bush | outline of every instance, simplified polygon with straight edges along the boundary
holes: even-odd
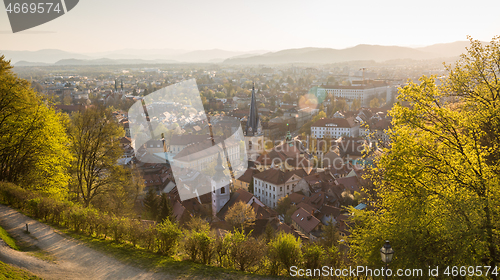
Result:
[[[252,266],[257,264],[260,260],[263,252],[262,247],[263,247],[263,243],[254,238],[247,235],[242,231],[235,230],[235,233],[227,235],[228,240],[229,250],[228,254],[231,259],[233,263],[234,267],[242,271],[246,271]]]
[[[211,261],[213,253],[214,239],[210,236],[208,231],[203,231],[199,232],[193,230],[186,232],[184,244],[184,249],[187,254],[192,261],[196,262],[200,262],[204,264],[209,264]]]
[[[291,266],[300,264],[302,258],[301,243],[300,239],[296,239],[292,234],[281,233],[273,240],[269,243],[268,248],[267,256],[269,257],[270,265],[270,273],[273,275],[283,274],[281,273],[286,270],[288,274]]]
[[[158,243],[158,250],[162,255],[172,256],[176,252],[182,233],[177,224],[173,223],[168,219],[166,219],[161,223],[156,226],[156,232]]]
[[[126,233],[126,229],[128,228],[128,219],[124,218],[114,217],[114,215],[111,219],[111,223],[110,228],[111,229],[113,233],[113,237],[114,241],[118,242],[122,242],[123,237]]]

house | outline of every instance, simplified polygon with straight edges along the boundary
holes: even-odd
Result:
[[[327,225],[331,223],[337,224],[337,220],[341,213],[342,209],[341,209],[337,207],[327,205],[323,205],[320,211],[319,219],[321,220],[323,224]]]
[[[314,241],[321,236],[321,229],[322,225],[320,220],[315,217],[304,209],[299,207],[292,215],[292,226],[299,230],[302,233],[308,237],[312,241]]]
[[[261,201],[252,194],[247,191],[243,189],[237,189],[231,196],[229,200],[220,210],[217,214],[217,217],[222,220],[225,220],[225,217],[229,209],[230,208],[234,205],[239,202],[242,202],[251,206],[254,207],[254,212],[257,207],[258,206],[253,206],[254,204],[263,207],[265,206]]]
[[[314,137],[318,139],[329,138],[340,138],[341,136],[356,137],[359,135],[359,123],[357,123],[351,118],[322,118],[315,122],[311,127],[311,133]]]
[[[240,177],[235,179],[235,181],[234,185],[235,189],[244,189],[248,191],[249,186],[253,179],[253,176],[258,173],[259,173],[259,170],[258,169],[248,168]]]
[[[271,168],[254,175],[254,195],[266,205],[273,208],[276,207],[277,201],[281,198],[286,196],[292,193],[296,185],[301,178],[307,176],[307,173],[302,169],[284,172],[279,169]]]
[[[351,176],[353,177],[344,177],[336,179],[336,183],[337,185],[341,185],[343,186],[352,193],[361,191],[361,187],[358,178],[355,176]]]

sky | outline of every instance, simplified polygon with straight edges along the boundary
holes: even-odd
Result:
[[[467,40],[467,35],[483,41],[489,41],[495,36],[500,34],[500,1],[436,1],[366,0],[352,1],[236,0],[214,0],[210,1],[186,0],[82,0],[70,12],[52,21],[13,35],[4,5],[0,6],[0,50],[24,50],[59,49],[71,52],[87,53],[129,49],[164,49],[197,50],[220,49],[234,51],[266,50],[271,51],[304,47],[345,48],[361,44],[410,46],[421,46]]]

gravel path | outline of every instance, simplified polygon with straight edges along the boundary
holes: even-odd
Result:
[[[44,261],[32,256],[25,252],[16,251],[12,249],[0,239],[0,261],[26,269],[39,276],[45,279],[165,279],[174,278],[164,274],[150,272],[124,264],[119,261],[94,250],[71,238],[55,232],[53,228],[30,218],[4,205],[0,205],[0,225],[16,239],[21,240],[29,244],[37,247],[47,252],[55,257],[55,262]],[[26,223],[29,225],[30,235],[24,232]]]

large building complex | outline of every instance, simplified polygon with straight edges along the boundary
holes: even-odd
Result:
[[[355,84],[350,86],[333,85],[331,86],[328,85],[319,87],[317,90],[317,95],[331,95],[335,98],[344,98],[349,101],[353,101],[357,99],[361,100],[361,106],[365,106],[369,105],[369,101],[373,98],[379,95],[389,96],[391,91],[391,87],[383,81],[372,81],[368,83]]]

